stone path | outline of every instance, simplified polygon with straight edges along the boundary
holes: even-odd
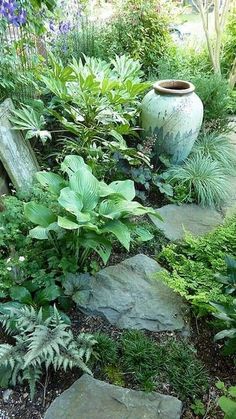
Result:
[[[220,213],[213,209],[208,208],[204,208],[194,204],[187,204],[181,205],[169,204],[157,210],[157,211],[162,217],[164,221],[161,221],[155,217],[152,216],[150,217],[158,229],[160,229],[164,234],[166,238],[172,241],[179,240],[183,238],[185,234],[185,231],[190,231],[193,235],[197,236],[205,234],[219,225],[223,222],[223,218]]]
[[[78,380],[66,391],[53,402],[47,411],[44,419],[130,419],[180,419],[182,404],[177,398],[163,395],[154,392],[150,393],[132,390],[112,385],[95,379],[86,374]]]
[[[120,328],[139,329],[144,329],[152,331],[175,330],[186,331],[186,324],[184,317],[186,310],[186,306],[181,297],[172,290],[160,279],[155,279],[164,271],[157,262],[146,256],[141,254],[128,259],[114,266],[110,266],[100,271],[91,281],[90,285],[92,289],[90,299],[79,308],[87,314],[98,315],[105,318],[113,325]]]

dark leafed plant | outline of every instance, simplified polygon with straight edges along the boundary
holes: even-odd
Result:
[[[236,292],[236,259],[228,255],[228,256],[225,257],[225,262],[227,267],[227,271],[226,275],[216,274],[216,277],[218,281],[224,285],[224,292],[227,294],[235,294]]]
[[[135,194],[134,183],[130,180],[113,182],[108,185],[104,182],[99,182],[91,172],[90,167],[86,165],[81,157],[72,155],[66,157],[60,168],[66,175],[65,177],[49,172],[38,172],[36,176],[39,182],[52,194],[52,198],[58,205],[53,210],[47,206],[33,202],[25,203],[25,214],[28,219],[37,226],[30,231],[30,236],[40,240],[50,239],[55,245],[58,252],[63,252],[63,247],[68,246],[74,251],[81,270],[83,268],[92,252],[97,253],[105,264],[108,260],[112,250],[112,244],[114,239],[118,240],[125,249],[129,250],[132,234],[137,232],[141,241],[151,240],[152,236],[145,231],[137,230],[137,226],[131,222],[131,217],[147,214],[157,215],[153,209],[142,205],[134,200]]]
[[[225,346],[224,350],[225,354],[232,354],[236,352],[236,298],[230,302],[224,304],[212,303],[211,302],[211,306],[216,309],[216,313],[213,315],[218,319],[222,320],[226,328],[219,332],[215,336],[215,341],[225,339]]]

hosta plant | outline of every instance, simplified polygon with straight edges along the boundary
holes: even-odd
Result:
[[[62,252],[67,245],[74,251],[79,264],[79,269],[83,268],[88,257],[94,252],[98,254],[105,264],[110,256],[114,239],[118,240],[125,249],[129,251],[132,233],[144,241],[149,240],[153,237],[149,232],[137,228],[137,222],[132,222],[131,218],[147,214],[158,215],[152,208],[143,206],[138,202],[134,201],[135,193],[134,184],[132,180],[117,181],[107,184],[97,179],[92,173],[90,168],[80,156],[69,155],[65,158],[60,169],[65,173],[64,177],[54,173],[43,171],[36,174],[38,180],[52,195],[52,202],[56,203],[52,209],[45,205],[39,204],[33,201],[25,204],[25,214],[28,219],[37,226],[29,231],[30,236],[37,239],[44,240],[50,239],[55,245],[58,252]]]
[[[27,381],[30,388],[31,398],[35,397],[34,396],[36,385],[44,373],[49,367],[53,367],[55,371],[61,368],[65,371],[69,368],[77,367],[90,374],[92,373],[86,365],[91,355],[96,342],[92,335],[82,333],[75,338],[68,324],[65,323],[54,305],[53,311],[51,316],[44,318],[42,310],[36,311],[33,307],[11,308],[5,314],[0,316],[0,321],[7,332],[11,335],[15,341],[15,345],[6,343],[0,345],[0,386],[14,385]]]

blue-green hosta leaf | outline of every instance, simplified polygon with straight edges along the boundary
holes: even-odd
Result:
[[[66,217],[63,217],[59,216],[58,219],[58,225],[62,228],[69,230],[75,230],[81,227],[80,226],[80,225],[75,222],[71,220]]]
[[[142,227],[137,226],[135,230],[135,233],[137,237],[137,241],[143,242],[151,240],[154,237],[153,234],[150,233],[150,231]]]
[[[111,252],[111,243],[107,240],[96,234],[89,234],[84,238],[83,243],[83,247],[87,248],[88,249],[93,249],[101,258],[104,264],[106,264],[109,259]]]
[[[37,224],[43,227],[47,227],[50,224],[55,222],[56,221],[56,217],[50,209],[45,206],[41,204],[36,203],[32,201],[27,203],[24,206],[24,211],[25,215],[32,223]]]
[[[32,299],[31,294],[28,290],[28,289],[22,286],[15,286],[11,288],[10,293],[11,299],[14,300],[18,301],[21,303],[27,304],[31,304],[32,303]]]
[[[102,230],[102,232],[110,232],[116,236],[116,237],[123,246],[129,251],[130,243],[131,238],[129,229],[128,228],[125,224],[118,220],[113,220],[107,222]]]
[[[230,328],[232,329],[227,329],[219,332],[215,335],[214,339],[217,340],[223,339],[226,338],[236,338],[236,328]]]
[[[70,176],[77,172],[80,169],[85,167],[88,169],[86,170],[91,170],[89,166],[85,164],[84,160],[83,159],[81,156],[73,155],[67,155],[61,165],[61,170],[65,172]]]
[[[129,201],[133,200],[135,196],[135,193],[134,182],[130,180],[126,180],[124,181],[115,181],[108,185],[104,182],[100,182],[99,185],[99,193],[100,197],[104,197],[116,194],[119,195]]]
[[[116,193],[124,197],[126,200],[131,201],[135,198],[135,191],[134,182],[131,180],[127,180],[123,181],[116,181],[109,184],[109,187]]]
[[[46,227],[38,226],[29,231],[29,236],[36,239],[40,240],[44,240],[48,239],[48,229]]]
[[[59,195],[61,189],[67,186],[67,182],[60,176],[57,174],[49,172],[43,171],[39,171],[41,172],[36,173],[36,177],[42,186],[47,187],[49,191],[57,195]]]
[[[58,199],[59,204],[65,209],[76,216],[79,214],[83,206],[82,197],[81,195],[68,187],[62,189],[60,195]]]
[[[82,207],[83,212],[89,211],[93,210],[96,206],[98,202],[99,198],[99,181],[93,176],[91,172],[84,167],[80,169],[75,173],[71,176],[69,182],[71,189],[80,195],[83,203],[83,209]]]
[[[48,225],[50,226],[46,227],[38,226],[30,230],[29,233],[30,237],[40,240],[44,240],[49,238],[49,233],[50,231],[54,231],[58,233],[60,231],[60,227],[59,227],[57,222],[55,222],[50,224]]]
[[[136,216],[143,215],[149,213],[153,214],[154,212],[153,208],[144,207],[140,204],[137,202],[133,201],[129,201],[119,198],[115,198],[117,199],[109,199],[102,201],[99,207],[99,214],[107,218],[114,219],[121,218],[119,217],[126,216]]]

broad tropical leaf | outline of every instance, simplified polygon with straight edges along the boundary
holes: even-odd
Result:
[[[25,204],[24,207],[24,212],[27,218],[33,223],[43,227],[48,227],[48,225],[55,222],[56,221],[56,217],[50,209],[45,206],[41,204],[36,203],[32,201],[30,202]]]
[[[62,228],[66,229],[67,230],[75,230],[79,228],[80,227],[77,223],[72,221],[69,219],[68,218],[59,216],[58,219],[58,225]]]
[[[99,198],[99,183],[97,179],[93,176],[91,172],[84,167],[80,169],[70,177],[69,183],[72,190],[79,194],[81,197],[83,205],[82,210],[85,211],[89,211],[93,210],[96,206],[98,202]]]
[[[59,204],[69,212],[77,216],[80,212],[83,207],[83,205],[82,196],[78,193],[68,187],[65,188],[60,191],[60,195],[58,199]]]
[[[38,180],[42,186],[47,187],[49,191],[56,194],[57,195],[59,194],[61,189],[65,187],[66,187],[67,183],[62,177],[57,174],[51,172],[41,171],[36,174],[37,181]]]
[[[113,220],[106,223],[104,228],[100,231],[103,232],[109,232],[113,234],[114,234],[121,244],[125,247],[128,252],[129,250],[131,237],[130,232],[128,228],[125,224],[118,220]]]
[[[61,169],[65,172],[70,176],[77,172],[80,169],[86,167],[87,170],[90,170],[89,166],[85,164],[85,163],[82,157],[74,155],[67,155],[61,165]]]
[[[111,252],[111,243],[107,240],[103,238],[103,237],[96,234],[87,234],[84,241],[83,242],[83,247],[90,249],[93,249],[101,258],[104,264],[106,264],[110,256]]]

